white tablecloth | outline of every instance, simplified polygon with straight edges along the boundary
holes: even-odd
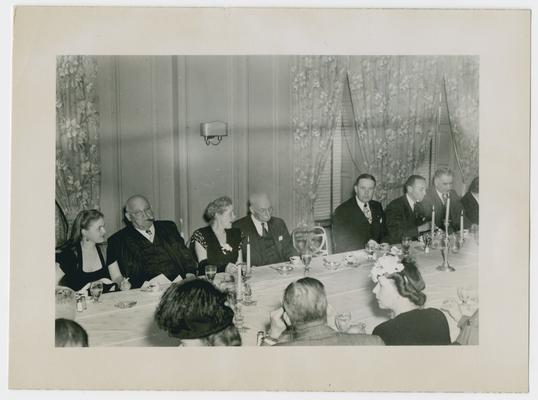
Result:
[[[177,339],[171,338],[157,328],[153,320],[153,315],[162,293],[143,292],[138,289],[124,292],[109,293],[102,296],[100,304],[88,301],[88,309],[77,314],[76,320],[88,331],[90,346],[174,346],[178,344]],[[371,291],[374,285],[369,278],[370,264],[365,263],[355,267],[349,267],[343,261],[341,266],[334,270],[328,270],[324,265],[320,256],[312,261],[310,270],[307,275],[318,279],[325,285],[330,306],[337,312],[351,311],[353,322],[365,322],[367,334],[378,324],[389,318],[388,312],[379,309]],[[440,250],[432,250],[428,255],[416,248],[412,251],[426,284],[425,292],[427,296],[426,307],[439,307],[445,299],[457,297],[457,288],[462,286],[478,289],[478,247],[470,238],[458,254],[450,254],[449,263],[456,268],[456,272],[442,272],[435,269],[442,261]],[[255,267],[250,282],[257,305],[242,307],[246,325],[249,329],[242,333],[243,345],[255,345],[257,332],[268,328],[270,312],[279,307],[285,287],[291,282],[306,275],[303,267],[297,267],[287,275],[281,275],[270,266]],[[114,306],[121,301],[137,301],[136,305],[131,308],[121,309]],[[458,331],[455,321],[448,317],[452,340],[456,338]],[[345,253],[328,256],[330,260],[343,260]],[[355,252],[362,260],[366,255],[361,251]]]

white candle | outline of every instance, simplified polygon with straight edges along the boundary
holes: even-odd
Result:
[[[242,298],[242,281],[241,264],[237,264],[237,277],[236,282],[237,280],[237,285],[236,296],[237,300],[241,300]]]
[[[251,266],[250,247],[250,241],[248,236],[247,236],[246,261],[247,275],[250,271]]]
[[[462,209],[460,217],[460,238],[463,238],[464,221],[464,212]]]
[[[431,232],[432,240],[435,232],[435,207],[436,206],[432,205],[432,210],[431,227]]]
[[[450,198],[449,196],[446,202],[446,209],[445,222],[445,226],[448,227],[449,221],[450,203]]]

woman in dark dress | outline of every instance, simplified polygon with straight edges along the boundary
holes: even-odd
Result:
[[[228,266],[232,266],[239,262],[242,262],[241,239],[242,239],[241,232],[238,228],[232,228],[232,223],[235,218],[232,201],[229,197],[223,196],[211,202],[206,208],[205,217],[209,222],[208,226],[199,229],[194,232],[190,241],[190,245],[199,263],[199,274],[205,274],[205,265],[213,265],[217,266],[217,272],[224,272]]]
[[[433,308],[423,308],[427,296],[422,292],[426,286],[413,260],[407,258],[401,261],[397,256],[385,255],[378,260],[371,272],[371,278],[376,284],[373,290],[380,308],[390,310],[393,318],[376,326],[371,334],[381,337],[386,345],[447,345],[451,343],[448,323],[444,314],[440,310]]]
[[[109,273],[106,267],[102,246],[105,241],[106,229],[105,231],[103,214],[97,210],[84,210],[79,213],[75,219],[71,232],[71,239],[62,247],[60,252],[56,254],[56,281],[57,285],[66,286],[76,291],[80,290],[88,283],[104,278],[109,278]]]

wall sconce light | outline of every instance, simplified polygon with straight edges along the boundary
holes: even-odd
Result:
[[[211,145],[209,144],[217,145],[221,142],[222,138],[228,136],[228,124],[224,122],[220,121],[211,121],[213,122],[200,123],[200,134],[204,139],[207,146]]]

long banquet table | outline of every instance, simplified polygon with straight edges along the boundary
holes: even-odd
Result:
[[[178,346],[178,340],[169,337],[156,326],[153,319],[154,311],[163,292],[144,292],[138,289],[121,292],[113,292],[102,295],[99,303],[88,302],[87,310],[77,313],[76,320],[88,331],[90,346]],[[325,286],[330,306],[335,313],[351,311],[353,323],[362,322],[366,324],[366,332],[370,333],[376,325],[386,320],[391,316],[385,311],[379,309],[372,291],[374,285],[369,276],[372,263],[367,261],[363,250],[353,252],[361,261],[358,266],[349,266],[342,260],[347,253],[335,254],[324,257],[329,260],[343,261],[337,269],[328,269],[323,262],[323,257],[317,257],[313,259],[307,275],[319,279]],[[468,239],[458,253],[451,253],[449,257],[450,264],[455,267],[456,272],[443,272],[435,269],[442,261],[441,250],[431,250],[428,255],[415,246],[411,251],[425,280],[427,300],[425,307],[440,307],[444,300],[457,297],[457,287],[464,287],[478,290],[478,246],[473,239]],[[306,275],[303,266],[297,267],[287,275],[282,275],[271,266],[253,267],[252,277],[249,281],[256,304],[252,306],[243,306],[244,324],[248,329],[242,332],[243,345],[255,346],[257,332],[268,328],[270,312],[279,307],[285,287],[290,283]],[[448,317],[452,340],[456,338],[458,331],[455,321]],[[121,301],[137,301],[133,308],[118,308],[114,305]]]

